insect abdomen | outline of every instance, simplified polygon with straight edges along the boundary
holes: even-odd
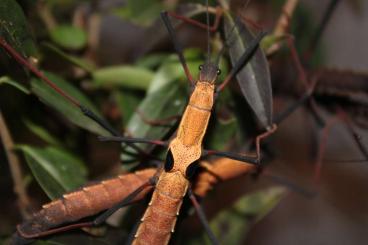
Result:
[[[130,174],[120,175],[116,178],[103,181],[97,184],[82,188],[81,190],[66,194],[61,198],[53,201],[43,206],[42,210],[33,214],[33,217],[25,222],[18,226],[18,233],[25,238],[35,236],[39,233],[60,225],[64,223],[73,222],[85,217],[90,216],[109,208],[133,192],[136,187],[141,185],[146,182],[148,178],[152,177],[155,173],[155,169],[148,169]],[[151,188],[147,188],[134,199],[139,201]]]
[[[168,244],[172,232],[174,232],[175,223],[182,203],[183,197],[187,190],[188,184],[188,180],[178,172],[172,173],[163,172],[160,177],[156,186],[156,188],[152,196],[151,201],[141,221],[142,221],[136,233],[133,244]]]

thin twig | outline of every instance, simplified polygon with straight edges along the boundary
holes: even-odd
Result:
[[[48,31],[52,30],[53,29],[57,26],[57,23],[50,10],[44,1],[42,1],[38,4],[37,5],[37,11],[39,15],[46,27]]]
[[[28,214],[27,212],[27,208],[30,204],[30,200],[26,192],[25,184],[23,178],[20,162],[17,156],[13,151],[14,143],[7,127],[1,111],[0,109],[0,136],[9,164],[11,174],[14,184],[14,191],[18,198],[18,204],[23,218],[27,218]]]
[[[299,2],[299,0],[287,0],[284,5],[282,11],[282,12],[278,20],[273,32],[273,36],[278,37],[282,37],[286,34],[287,34],[289,29],[290,21],[295,11],[296,7]],[[280,41],[278,41],[272,45],[267,51],[268,56],[269,55],[275,52],[279,49],[280,49],[281,45]]]

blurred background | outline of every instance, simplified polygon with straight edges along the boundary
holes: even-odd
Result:
[[[252,0],[244,7],[245,1],[229,1],[231,12],[236,16],[244,15],[252,32],[257,33],[260,27],[270,32],[270,43],[262,43],[268,61],[251,64],[262,70],[253,74],[260,85],[266,112],[271,107],[275,118],[286,108],[297,101],[307,89],[291,55],[290,48],[285,41],[272,53],[266,51],[287,33],[292,34],[308,82],[317,81],[312,102],[308,102],[280,124],[277,131],[263,143],[263,161],[266,166],[259,172],[226,181],[216,186],[202,201],[211,226],[223,244],[355,244],[368,240],[366,229],[368,221],[366,188],[368,184],[367,149],[367,72],[368,64],[365,31],[368,27],[368,2],[361,0],[278,1]],[[0,4],[0,35],[19,52],[25,55],[63,89],[111,123],[119,131],[137,137],[169,139],[178,123],[170,120],[165,126],[152,125],[146,122],[180,115],[186,103],[189,92],[186,79],[159,16],[161,10],[170,10],[201,21],[205,20],[203,1],[150,1],[146,0],[108,1],[3,0]],[[138,169],[155,166],[151,159],[125,152],[119,144],[99,142],[95,135],[107,135],[106,131],[86,118],[66,100],[53,92],[40,81],[34,78],[2,49],[0,53],[0,105],[1,115],[0,184],[2,221],[0,225],[0,242],[8,242],[17,225],[43,204],[87,183]],[[206,148],[233,151],[253,151],[254,137],[266,129],[258,115],[269,117],[267,113],[254,113],[239,91],[246,85],[233,83],[219,98],[205,143]],[[93,236],[81,231],[70,232],[42,240],[47,244],[73,244],[84,242],[91,244],[119,244],[126,239],[145,207],[148,199],[110,220],[109,225],[98,230],[103,236]],[[206,43],[206,32],[202,29],[174,21],[179,39],[183,46],[189,66],[195,77],[205,57]],[[201,244],[209,242],[190,205],[186,202],[171,244]],[[276,37],[275,31],[284,3],[296,3],[296,8],[290,13],[291,25]],[[332,11],[315,49],[310,46],[329,5]],[[231,68],[230,47],[221,62],[222,80]],[[213,52],[219,52],[224,34],[212,34],[211,45]],[[165,151],[149,147],[144,149],[164,160]],[[272,81],[272,102],[267,86]],[[240,35],[239,40],[246,43],[250,40]],[[216,6],[218,2],[210,1],[210,6]],[[219,1],[223,7],[228,1]]]

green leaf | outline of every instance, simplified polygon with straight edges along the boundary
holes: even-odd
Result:
[[[120,8],[114,9],[114,13],[118,16],[128,20],[138,25],[145,26],[151,25],[153,21],[157,19],[162,9],[165,9],[161,1],[153,0],[142,0],[138,1],[134,0],[127,0],[126,6]]]
[[[32,92],[36,94],[40,99],[42,101],[62,114],[66,118],[71,122],[82,128],[99,135],[109,135],[109,133],[99,125],[83,114],[80,109],[72,104],[50,87],[42,81],[38,79],[31,79],[31,88]],[[91,110],[97,115],[101,117],[100,113],[96,109],[86,96],[85,96],[76,88],[61,78],[51,73],[45,73],[45,75],[59,87],[69,95],[76,99],[84,106]]]
[[[68,49],[77,50],[83,48],[87,43],[87,36],[84,30],[80,29],[80,28],[68,25],[60,25],[53,28],[50,32],[50,36],[53,41],[57,44],[64,48]]]
[[[186,91],[179,83],[170,83],[159,90],[149,94],[146,96],[137,109],[139,113],[135,113],[131,118],[126,129],[129,135],[140,138],[157,139],[162,139],[171,129],[176,122],[176,120],[171,120],[164,124],[166,126],[152,125],[144,121],[146,120],[155,121],[176,116],[181,114],[184,108],[187,96]],[[140,145],[143,149],[147,149],[149,146],[145,144]],[[122,154],[122,159],[129,159],[131,158]]]
[[[176,120],[167,121],[164,125],[153,125],[148,123],[147,121],[160,121],[177,116],[182,114],[188,96],[185,88],[188,88],[188,82],[182,67],[176,55],[170,55],[162,64],[156,73],[147,92],[146,96],[139,106],[136,113],[131,118],[126,129],[131,136],[143,138],[156,139],[162,139],[172,128],[172,127],[176,122]],[[192,49],[185,52],[189,68],[196,73],[191,73],[194,77],[198,71],[198,67],[201,62],[199,58],[201,52]],[[130,159],[127,155],[122,155],[123,160]],[[150,146],[140,145],[145,149]]]
[[[48,196],[52,199],[60,198],[65,192],[78,188],[86,182],[86,176],[87,172],[85,167],[82,162],[70,153],[55,147],[42,148],[25,145],[17,146],[24,154],[28,165],[37,181]]]
[[[137,93],[133,93],[136,91],[132,91],[122,90],[120,91],[114,91],[113,94],[114,100],[116,101],[120,111],[123,118],[123,125],[125,125],[128,123],[142,99]]]
[[[131,66],[125,65],[120,65],[122,66],[107,67],[96,70],[92,75],[93,77],[95,87],[123,87],[137,89],[141,89],[146,90],[149,86],[154,74],[153,72],[147,69],[140,67]]]
[[[241,198],[230,207],[218,214],[215,218],[211,220],[210,225],[211,229],[219,240],[221,244],[237,244],[244,239],[247,232],[254,223],[260,220],[272,210],[280,201],[284,195],[285,189],[281,187],[273,187],[266,190],[259,191],[245,196]],[[207,244],[210,244],[206,234],[203,234]],[[204,244],[203,239],[201,244]]]
[[[94,65],[89,62],[89,61],[79,57],[69,54],[66,53],[57,47],[50,43],[49,43],[45,42],[47,43],[42,43],[42,46],[46,47],[46,48],[72,64],[77,66],[81,68],[90,73],[92,73],[95,68]]]
[[[171,55],[165,59],[153,78],[147,93],[152,93],[159,90],[166,85],[173,82],[182,81],[188,85],[189,83],[182,66],[177,57],[177,55]],[[200,56],[201,56],[201,52],[197,49],[188,49],[184,51],[184,55],[186,59],[188,67],[192,75],[195,79],[198,75],[198,69],[199,65],[203,63],[203,61]]]
[[[30,121],[27,120],[24,122],[26,125],[31,131],[32,132],[43,140],[51,145],[57,146],[61,146],[62,144],[58,139],[51,135],[48,131],[41,127],[35,124]]]
[[[217,116],[216,121],[212,127],[206,132],[206,136],[205,140],[206,144],[206,148],[211,149],[220,150],[224,150],[226,146],[229,142],[231,139],[235,138],[236,134],[238,131],[238,123],[235,117],[233,115],[228,118],[224,119],[222,119]]]
[[[1,0],[0,9],[0,37],[2,38],[19,53],[24,56],[37,56],[37,50],[27,23],[27,21],[21,8],[15,0]],[[25,78],[27,74],[25,70],[11,57],[7,54],[5,50],[0,46],[0,66],[16,81]]]
[[[1,0],[0,9],[0,36],[4,38],[11,46],[19,52],[24,55],[34,55],[37,53],[34,41],[33,42],[32,36],[28,27],[27,21],[21,8],[15,0]]]
[[[147,55],[139,59],[135,64],[138,66],[143,67],[148,69],[152,69],[161,65],[164,60],[166,60],[169,55],[168,54],[160,53],[155,53],[157,54],[153,54]]]
[[[31,93],[29,89],[25,87],[21,84],[17,82],[10,79],[9,77],[3,76],[4,77],[0,77],[0,85],[3,84],[7,84],[12,86],[24,93],[28,95],[29,94]]]

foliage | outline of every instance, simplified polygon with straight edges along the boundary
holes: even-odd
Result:
[[[161,10],[176,9],[176,4],[170,5],[169,1],[128,0],[124,6],[106,6],[102,4],[76,1],[28,1],[21,6],[14,0],[2,0],[0,7],[0,37],[4,39],[22,55],[35,59],[40,70],[60,88],[103,119],[108,121],[119,131],[133,137],[167,140],[173,136],[180,117],[186,105],[191,89],[176,54],[166,51],[173,48],[162,48],[168,39],[158,18]],[[29,193],[38,193],[39,186],[50,199],[54,199],[87,183],[89,178],[101,178],[119,169],[130,170],[150,165],[150,158],[141,163],[141,157],[134,149],[125,146],[113,147],[101,145],[96,139],[96,135],[111,135],[108,131],[84,115],[82,111],[45,83],[15,62],[4,50],[0,48],[0,106],[9,122],[17,121],[10,128],[17,144],[16,148],[24,157],[26,176],[33,176]],[[263,52],[258,50],[255,57],[237,76],[238,84],[226,89],[219,97],[206,136],[205,147],[210,149],[235,151],[239,149],[247,149],[260,127],[263,131],[272,124],[272,93],[269,66]],[[255,194],[243,195],[236,203],[229,205],[212,219],[210,225],[224,243],[234,244],[245,238],[244,231],[248,231],[253,223],[261,219],[275,207],[283,195],[284,189],[278,187],[259,191]],[[245,27],[239,24],[234,27],[235,21],[229,10],[225,10],[225,35],[231,45],[221,59],[220,65],[222,72],[219,81],[223,80],[252,40],[254,35]],[[126,229],[121,233],[109,228],[104,238],[75,234],[64,234],[46,241],[37,241],[37,244],[66,244],[70,240],[92,244],[104,244],[117,241],[130,232]],[[190,37],[187,45],[195,48],[185,48],[184,54],[193,77],[198,77],[198,66],[203,62],[206,52],[198,42],[206,39],[204,30],[203,35],[195,38]],[[113,41],[105,40],[102,33],[116,32],[116,36],[138,37],[129,49],[114,46]],[[206,6],[196,3],[184,5],[183,15],[204,21]],[[137,145],[160,160],[164,159],[165,149],[161,150],[146,144]],[[218,54],[225,44],[216,33],[210,43],[213,54]],[[102,62],[105,49],[115,54],[119,62],[108,64]],[[207,241],[204,234],[193,238],[190,244],[202,244]],[[239,107],[248,119],[246,126],[235,110]],[[112,19],[116,18],[127,30],[115,29]],[[43,10],[50,14],[49,18],[42,17],[38,4],[43,4]],[[152,125],[146,121],[166,121],[165,125]],[[270,38],[267,47],[279,40]],[[39,206],[45,197],[33,201]],[[118,154],[124,164],[116,163]],[[94,161],[99,155],[108,158]],[[249,108],[253,109],[253,114],[246,114]],[[238,132],[248,131],[247,137]],[[259,126],[249,128],[248,123]],[[224,226],[237,228],[225,230]],[[129,213],[122,217],[129,219]],[[54,22],[51,29],[49,21]]]

